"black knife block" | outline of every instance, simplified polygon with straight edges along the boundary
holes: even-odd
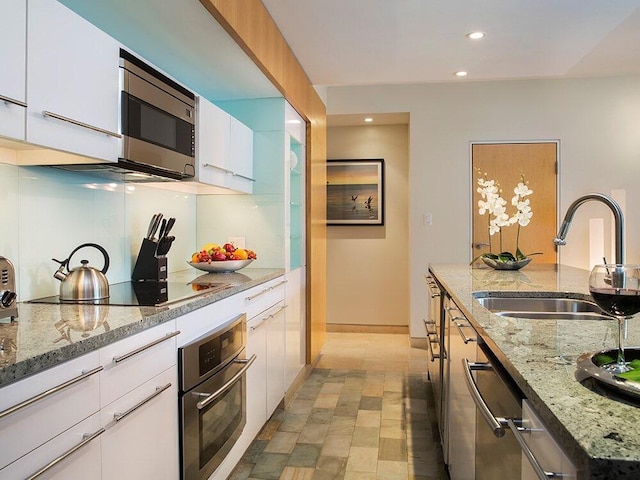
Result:
[[[132,275],[132,280],[137,281],[144,280],[163,281],[167,281],[167,259],[165,256],[159,257],[156,256],[157,243],[144,237]]]

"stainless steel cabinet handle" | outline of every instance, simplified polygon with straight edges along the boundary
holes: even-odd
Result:
[[[562,478],[566,477],[562,473],[550,472],[544,470],[535,457],[533,453],[525,441],[521,433],[523,431],[527,431],[527,428],[518,427],[512,419],[507,419],[507,423],[517,441],[539,480],[545,480],[557,478]]]
[[[20,106],[26,108],[28,105],[26,103],[13,98],[0,95],[0,101]]]
[[[52,388],[11,407],[1,412],[0,413],[0,419],[13,413],[49,396],[75,384],[104,369],[100,366],[85,372],[80,375]]]
[[[491,245],[489,243],[485,243],[479,242],[480,243],[475,243],[474,246],[476,249],[480,249],[485,246],[488,247]]]
[[[149,396],[130,408],[126,411],[122,413],[118,413],[114,414],[114,418],[115,422],[117,422],[123,419],[130,414],[163,392],[171,387],[171,383],[161,386],[156,387],[156,390]]]
[[[178,329],[177,331],[168,333],[164,336],[138,348],[126,354],[119,356],[113,357],[113,363],[119,363],[132,357],[154,346],[178,335],[182,332]]]
[[[431,341],[431,334],[429,334],[427,340],[428,338],[428,345],[431,359],[431,363],[435,361],[435,359],[440,359],[442,355],[438,354],[434,354],[432,344],[434,343],[439,345],[439,343],[437,340],[434,342]]]
[[[43,111],[42,115],[46,117],[50,117],[59,120],[84,128],[113,137],[118,138],[122,138],[122,136],[118,133],[107,130],[88,124],[51,112],[47,111]]]
[[[428,325],[435,325],[435,321],[430,321],[424,320],[425,328],[427,334],[427,338],[428,346],[430,357],[430,361],[434,363],[435,359],[440,359],[440,354],[434,354],[432,344],[435,343],[439,345],[437,338],[437,332],[430,332]],[[436,336],[436,340],[434,343],[432,340],[432,335]]]
[[[237,373],[229,380],[218,390],[211,394],[205,394],[206,398],[196,404],[197,409],[201,410],[221,396],[226,390],[241,378],[256,359],[258,357],[254,354],[248,359],[240,359],[234,360],[234,363],[243,363],[245,364],[239,372]],[[203,395],[202,393],[197,395]]]
[[[284,280],[263,290],[251,296],[245,298],[246,301],[251,301],[260,296],[282,285],[287,283],[287,280]]]
[[[453,323],[457,329],[459,334],[463,341],[465,345],[469,343],[470,342],[476,342],[478,338],[467,337],[462,330],[462,326],[464,326],[457,322],[453,322]],[[472,328],[468,323],[467,325],[463,325]]]
[[[256,180],[250,177],[245,176],[228,169],[212,164],[207,163],[203,163],[202,166],[205,167],[210,167],[221,171],[226,174],[242,178],[250,181],[255,182]]]
[[[281,311],[287,308],[289,306],[285,304],[285,305],[281,306],[279,309],[272,313],[268,315],[267,315],[260,320],[257,325],[254,325],[249,328],[253,331],[254,331],[261,325],[265,322],[271,318],[275,317]]]
[[[27,478],[27,480],[32,480],[40,476],[45,473],[50,469],[74,453],[105,432],[105,428],[101,428],[92,434],[85,434],[82,441],[76,445],[66,452],[61,455],[45,466]]]
[[[494,435],[499,438],[503,437],[505,433],[505,428],[507,425],[507,419],[500,417],[495,417],[484,400],[473,378],[471,370],[494,370],[489,363],[481,363],[469,362],[467,358],[463,358],[462,363],[465,381],[473,400],[485,421],[492,430]]]

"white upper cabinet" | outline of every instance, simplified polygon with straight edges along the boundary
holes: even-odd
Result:
[[[21,140],[25,140],[26,90],[26,0],[0,0],[0,9],[3,19],[0,31],[0,65],[2,65],[2,74],[0,74],[0,136]]]
[[[117,161],[121,146],[118,136],[119,122],[119,43],[84,19],[54,0],[28,0],[27,72],[27,142],[107,161]]]
[[[247,193],[253,193],[253,131],[233,117],[206,99],[199,97],[198,102],[197,163],[197,178],[199,182]]]

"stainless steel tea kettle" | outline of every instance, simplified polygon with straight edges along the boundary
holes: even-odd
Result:
[[[74,249],[66,260],[62,261],[55,259],[51,259],[60,264],[59,269],[52,275],[57,279],[61,281],[60,290],[60,301],[90,301],[103,299],[109,297],[109,284],[105,275],[109,266],[109,257],[107,252],[102,246],[92,243],[85,243]],[[80,249],[85,247],[92,247],[97,249],[103,254],[104,260],[104,265],[101,271],[89,265],[87,260],[81,260],[82,266],[71,269],[69,269],[70,260],[75,253]],[[63,272],[66,267],[68,273]]]

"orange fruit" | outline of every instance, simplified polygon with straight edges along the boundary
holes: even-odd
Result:
[[[198,253],[194,253],[192,256],[191,261],[193,263],[198,263],[199,261]]]
[[[238,258],[243,260],[248,258],[248,252],[244,249],[237,249],[233,252],[234,254],[234,256]]]

